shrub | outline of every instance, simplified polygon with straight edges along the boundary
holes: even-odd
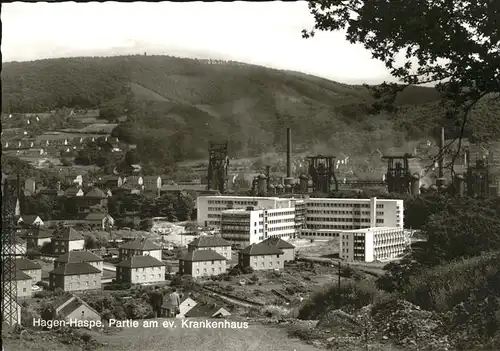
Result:
[[[257,283],[255,282],[259,281],[259,279],[257,275],[255,274],[254,274],[250,277],[250,281],[254,283]]]
[[[370,281],[352,282],[342,284],[339,289],[337,285],[328,285],[321,290],[312,295],[304,304],[299,311],[298,318],[306,320],[316,319],[322,314],[331,309],[338,309],[342,308],[347,310],[358,309],[374,302],[383,292],[377,289],[373,281],[369,280]]]
[[[270,305],[263,307],[260,312],[263,316],[271,318],[288,318],[290,315],[291,310],[277,305]]]

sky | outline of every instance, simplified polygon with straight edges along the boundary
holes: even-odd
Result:
[[[134,54],[161,54],[183,57],[231,60],[281,69],[298,71],[349,84],[374,84],[393,80],[383,64],[371,58],[371,54],[360,45],[349,44],[341,32],[320,32],[312,39],[302,39],[301,29],[312,29],[314,22],[304,1],[287,3],[281,2],[259,2],[205,3],[201,2],[171,3],[167,2],[155,3],[138,2],[130,3],[107,2],[103,3],[26,3],[16,2],[2,5],[1,17],[2,23],[2,62],[17,61],[27,61],[49,58],[79,56],[104,56]]]

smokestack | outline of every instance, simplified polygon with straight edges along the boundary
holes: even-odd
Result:
[[[292,168],[291,154],[292,150],[292,143],[291,128],[287,128],[287,165],[286,176],[287,178],[291,178]]]
[[[444,127],[442,127],[440,132],[439,143],[439,151],[440,155],[438,163],[438,178],[443,178],[444,176],[443,168],[444,166],[444,156],[445,136],[445,131]]]

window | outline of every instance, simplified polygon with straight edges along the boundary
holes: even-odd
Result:
[[[199,269],[197,269],[196,272],[198,275],[200,273]]]
[[[26,288],[23,288],[23,292],[26,292]]]

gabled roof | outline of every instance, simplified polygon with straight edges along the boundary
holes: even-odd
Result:
[[[69,252],[64,254],[58,257],[55,261],[56,262],[65,263],[88,262],[96,262],[103,261],[103,258],[89,251],[71,251]]]
[[[80,233],[73,228],[71,227],[66,227],[61,230],[55,232],[54,235],[54,239],[68,241],[83,240],[84,238]]]
[[[75,299],[76,297],[75,295],[71,294],[65,294],[53,302],[52,304],[55,309],[56,310],[69,301]]]
[[[89,305],[84,301],[74,295],[70,295],[58,300],[55,304],[54,302],[54,306],[56,310],[65,304],[66,304],[63,308],[58,311],[58,315],[59,314],[64,318],[81,306],[84,306],[92,311],[97,314],[99,313],[96,311]]]
[[[93,213],[89,213],[85,218],[85,220],[90,221],[101,221],[108,216],[108,214],[100,212],[91,212]]]
[[[185,314],[185,317],[213,317],[216,312],[223,308],[215,304],[197,304]]]
[[[279,249],[275,247],[262,242],[258,244],[253,244],[240,251],[240,254],[248,255],[252,256],[259,255],[270,255],[283,254],[284,252]]]
[[[218,253],[210,249],[205,249],[207,250],[201,250],[189,251],[183,255],[180,259],[180,260],[185,261],[196,262],[205,261],[226,260],[226,258]]]
[[[41,269],[41,266],[34,262],[24,258],[19,258],[15,260],[16,268],[18,270],[24,271],[25,270],[34,270]]]
[[[165,266],[165,263],[151,256],[147,255],[136,255],[122,261],[118,264],[117,263],[117,267],[135,268],[156,267]]]
[[[231,246],[231,244],[220,236],[200,236],[192,241],[192,242],[188,244],[188,246],[199,247],[218,247]]]
[[[31,224],[40,216],[36,215],[21,215],[20,218],[26,224]]]
[[[22,271],[18,269],[19,270],[16,270],[14,279],[15,281],[26,280],[30,280],[33,278]]]
[[[75,263],[69,263],[60,266],[49,272],[50,274],[67,276],[70,275],[79,275],[90,274],[101,273],[101,271],[88,263],[82,262],[77,262]]]
[[[89,192],[85,194],[86,197],[101,198],[106,198],[106,194],[104,192],[97,188],[94,188],[89,191]]]
[[[271,237],[261,242],[275,247],[279,249],[291,249],[295,248],[295,246],[284,240],[278,237]]]
[[[161,250],[161,247],[150,240],[144,239],[139,239],[137,240],[131,241],[123,244],[119,247],[120,249],[135,250],[140,250],[144,251],[149,250]]]

